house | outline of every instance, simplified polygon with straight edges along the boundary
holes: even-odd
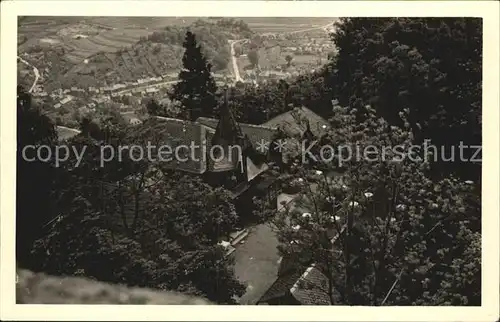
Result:
[[[275,178],[265,173],[269,168],[269,163],[273,161],[269,154],[270,151],[262,147],[272,143],[278,133],[276,128],[259,125],[255,125],[236,122],[231,110],[227,106],[222,112],[219,120],[203,117],[197,118],[196,122],[207,128],[208,137],[210,138],[213,145],[236,145],[241,147],[242,156],[240,164],[233,157],[232,164],[226,164],[227,168],[219,164],[215,164],[206,175],[207,181],[216,184],[219,182],[225,182],[227,187],[231,190],[235,199],[235,205],[246,212],[251,212],[247,205],[250,204],[250,199],[254,197],[259,197],[266,202],[264,204],[273,205],[276,203],[277,193],[280,189],[276,184]],[[230,176],[229,173],[235,170],[241,173],[234,173]],[[226,175],[222,173],[227,171],[231,171]]]
[[[260,151],[256,146],[262,141],[271,140],[276,132],[275,129],[262,126],[246,124],[236,122],[233,114],[227,104],[221,110],[219,119],[201,117],[195,112],[190,115],[190,120],[161,117],[154,117],[147,120],[138,128],[142,129],[152,144],[169,146],[171,151],[182,148],[182,153],[177,155],[177,159],[167,160],[161,162],[161,167],[166,170],[181,171],[201,176],[209,184],[218,187],[222,186],[231,192],[231,196],[242,218],[248,218],[253,215],[251,201],[254,196],[258,196],[272,205],[276,205],[277,188],[274,178],[266,173],[269,168],[269,162],[267,156],[267,151]],[[190,150],[186,148],[191,146],[199,147]]]
[[[138,125],[142,123],[143,122],[139,119],[135,117],[136,118],[132,118],[129,120],[129,124],[134,125]]]
[[[340,294],[334,290],[330,290],[328,277],[323,273],[324,271],[319,264],[313,263],[306,265],[299,263],[291,257],[285,256],[281,260],[276,280],[258,301],[256,305],[332,305],[332,301],[338,301]],[[340,233],[336,233],[331,240],[332,247],[336,247],[339,236],[345,232],[346,224],[341,227]]]
[[[259,300],[256,305],[331,305],[328,289],[328,278],[313,264],[303,271],[298,270],[288,271],[284,271]],[[280,272],[285,268],[280,265]]]
[[[66,96],[62,101],[61,99],[60,104],[63,105],[64,105],[71,101],[74,98],[71,96]]]
[[[329,122],[306,107],[297,107],[293,108],[290,106],[291,110],[285,113],[279,115],[261,125],[268,127],[278,128],[284,137],[287,143],[284,150],[282,152],[284,162],[286,163],[299,155],[302,144],[307,141],[320,140],[327,134],[330,127]]]
[[[137,116],[135,113],[126,111],[122,111],[122,113],[121,114],[126,123],[134,126],[139,125],[143,123]]]

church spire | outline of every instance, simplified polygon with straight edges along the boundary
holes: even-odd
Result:
[[[214,137],[214,140],[216,140],[217,144],[225,143],[226,144],[232,144],[239,143],[244,136],[240,127],[235,118],[233,113],[228,104],[228,90],[226,87],[225,94],[224,103],[222,108],[221,108],[219,120]]]
[[[306,125],[306,129],[303,134],[303,137],[308,141],[312,141],[316,138],[315,137],[312,131],[311,132],[310,124],[309,120],[306,119],[305,121]]]

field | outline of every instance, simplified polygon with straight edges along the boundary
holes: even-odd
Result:
[[[137,42],[140,38],[169,25],[183,26],[188,25],[200,18],[192,17],[132,17],[128,18],[122,17],[21,17],[19,22],[18,33],[20,37],[27,40],[19,48],[20,53],[35,44],[61,45],[67,53],[66,58],[71,62],[76,64],[99,52],[115,52],[119,49],[128,47]],[[282,33],[318,27],[322,26],[333,21],[335,18],[274,18],[251,17],[247,18],[235,18],[244,20],[255,33]]]
[[[240,19],[247,23],[252,30],[257,33],[283,33],[290,32],[312,28],[320,27],[333,22],[338,18],[318,17],[243,17],[234,19]]]
[[[142,37],[146,36],[150,33],[148,30],[140,29],[129,29],[125,30],[109,30],[103,31],[96,35],[85,38],[73,39],[75,38],[68,38],[64,40],[64,47],[67,51],[66,58],[71,62],[77,64],[83,61],[83,60],[100,52],[111,53],[117,52],[119,50],[132,46]]]
[[[111,84],[170,73],[177,73],[180,66],[183,49],[178,45],[154,44],[149,42],[137,43],[154,32],[162,30],[167,26],[187,26],[200,19],[217,21],[219,18],[176,17],[36,17],[19,17],[18,29],[19,53],[28,52],[30,62],[43,71],[42,83],[50,88],[62,86],[66,88],[73,86],[100,86],[106,83]],[[245,21],[255,33],[261,34],[284,33],[306,30],[323,26],[334,21],[334,18],[288,18],[247,17],[233,19]],[[261,66],[269,68],[285,63],[283,53],[274,54],[271,49],[261,52]],[[297,56],[294,62],[298,65],[308,64],[311,58]],[[239,64],[244,65],[248,63],[240,59]],[[321,28],[313,32],[323,33]]]
[[[120,49],[132,46],[141,38],[168,25],[187,25],[193,22],[197,18],[179,17],[132,17],[128,18],[122,17],[21,17],[19,22],[18,33],[20,37],[27,40],[19,46],[20,53],[34,45],[58,45],[65,49],[65,58],[70,62],[75,64],[80,63],[85,59],[99,52],[113,53]]]

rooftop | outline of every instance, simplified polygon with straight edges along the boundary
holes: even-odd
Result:
[[[201,146],[206,137],[206,128],[197,123],[189,121],[172,118],[161,117],[157,116],[144,122],[148,126],[141,126],[140,129],[150,140],[152,145],[162,146],[169,146],[173,152],[177,147],[184,146],[191,146],[191,144]],[[193,156],[190,150],[184,149],[179,149],[178,154],[179,158],[183,158],[187,161],[174,160],[170,161],[165,160],[163,164],[166,168],[182,170],[188,172],[200,174],[206,172],[206,158],[202,154],[202,149],[193,149]]]
[[[256,125],[244,123],[238,123],[244,135],[247,135],[250,141],[254,146],[262,140],[268,142],[272,141],[273,136],[276,135],[277,127],[268,126],[264,125]],[[195,121],[206,126],[213,129],[217,129],[216,128],[219,121],[220,120],[212,118],[200,117]]]
[[[309,123],[310,129],[314,136],[320,137],[326,134],[330,125],[328,121],[323,118],[306,107],[297,107],[290,111],[279,115],[264,123],[263,126],[275,128],[280,128],[288,135],[293,137],[298,136],[302,136],[307,129],[307,123]]]

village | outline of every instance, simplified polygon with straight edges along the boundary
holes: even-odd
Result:
[[[242,18],[158,17],[24,17],[18,25],[16,260],[20,268],[46,274],[198,297],[217,305],[478,306],[482,303],[482,205],[482,163],[467,151],[468,161],[445,158],[447,147],[461,143],[482,147],[482,76],[483,20],[478,18],[246,17]]]
[[[76,120],[77,115],[85,115],[103,108],[112,109],[119,112],[131,126],[139,127],[145,122],[152,118],[161,125],[162,129],[170,128],[163,144],[170,143],[170,133],[176,133],[175,128],[182,125],[184,131],[210,134],[212,144],[217,144],[218,140],[235,141],[242,134],[249,138],[249,142],[237,141],[243,146],[251,146],[254,152],[262,157],[244,156],[243,173],[236,174],[236,183],[231,180],[225,185],[232,193],[240,215],[250,217],[248,206],[251,199],[257,197],[262,199],[269,211],[284,210],[285,203],[289,209],[297,195],[296,187],[304,183],[294,181],[288,184],[289,188],[276,185],[276,178],[270,170],[278,164],[283,166],[300,157],[296,147],[283,148],[276,156],[271,148],[263,149],[263,145],[272,145],[279,129],[284,129],[286,134],[296,146],[301,139],[319,139],[328,132],[329,122],[307,108],[299,106],[260,125],[237,123],[230,108],[224,109],[218,119],[197,118],[190,121],[148,115],[143,113],[145,102],[152,98],[164,105],[171,103],[166,97],[171,86],[178,82],[178,74],[173,72],[154,77],[140,78],[133,82],[123,82],[100,87],[92,86],[85,88],[74,86],[66,89],[60,88],[47,93],[43,86],[43,76],[48,74],[31,65],[29,53],[23,53],[19,59],[24,66],[33,68],[37,76],[31,89],[32,96],[48,106],[53,106],[52,113],[56,115],[57,130],[61,141],[68,140],[82,132]],[[283,277],[293,283],[287,286],[296,293],[290,303],[301,302],[298,285],[302,276],[294,276],[297,272],[289,270],[289,261],[280,257],[277,250],[278,240],[268,223],[254,224],[250,222],[248,226],[235,231],[218,243],[226,250],[226,255],[235,257],[235,276],[246,285],[246,292],[237,301],[241,304],[267,304],[286,300],[291,293],[274,290]],[[260,51],[262,55],[257,65],[249,68],[246,54],[235,53],[233,46],[232,68],[223,73],[211,73],[218,86],[234,86],[238,83],[247,83],[257,87],[272,81],[282,80],[313,72],[315,68],[322,66],[332,51],[332,45],[325,36],[324,29],[319,29],[322,36],[295,34],[275,34],[261,35],[266,43]],[[226,176],[234,176],[240,165],[234,164],[222,172],[217,165],[182,164],[172,166],[175,171],[197,173],[216,186],[227,181]],[[322,172],[314,169],[309,176],[315,178],[322,178]],[[181,135],[172,139],[182,141],[187,139]],[[296,279],[291,281],[289,273]],[[291,61],[292,54],[295,61]]]
[[[48,70],[39,71],[31,62],[30,53],[23,52],[19,58],[20,66],[31,68],[37,76],[31,88],[32,97],[53,108],[48,113],[55,115],[57,129],[61,143],[81,133],[81,128],[76,120],[82,116],[104,109],[118,111],[131,126],[140,128],[145,121],[150,127],[152,121],[157,122],[158,132],[165,134],[163,144],[192,141],[196,142],[201,138],[187,137],[181,133],[205,133],[201,140],[210,140],[213,146],[220,141],[236,142],[242,146],[249,146],[254,153],[245,152],[242,165],[237,164],[227,165],[188,163],[173,163],[172,170],[198,174],[215,187],[223,184],[231,192],[240,217],[252,219],[252,198],[260,198],[267,211],[276,212],[292,208],[301,186],[307,182],[295,180],[284,185],[278,184],[272,169],[288,167],[302,157],[297,147],[301,140],[319,140],[328,132],[329,122],[304,106],[290,106],[290,111],[272,118],[260,125],[255,125],[236,122],[232,109],[226,106],[217,119],[190,117],[191,121],[149,115],[144,112],[146,101],[153,99],[165,106],[169,105],[168,93],[172,85],[178,82],[178,73],[174,72],[101,86],[58,88],[49,92],[44,89],[44,76],[48,77]],[[211,73],[218,87],[238,86],[238,83],[257,87],[270,82],[295,78],[301,74],[309,74],[324,65],[334,49],[328,36],[332,24],[296,32],[259,34],[258,39],[229,41],[232,55],[226,71]],[[304,275],[290,268],[290,260],[279,255],[277,237],[268,223],[254,223],[250,221],[218,242],[229,256],[235,257],[235,277],[246,286],[246,292],[236,300],[240,304],[274,304],[282,302],[292,304],[306,304],[313,299],[314,295],[304,297],[298,285]],[[250,62],[248,44],[258,41],[260,48],[258,62]],[[287,136],[291,140],[279,151],[272,151],[278,132]],[[321,170],[314,170],[307,175],[315,190],[318,181],[324,176]],[[296,208],[307,217],[310,210]],[[183,130],[175,135],[180,125]],[[328,172],[328,178],[336,175]],[[237,173],[239,168],[243,169],[243,173]],[[248,138],[241,142],[242,135]],[[326,300],[320,294],[321,302]],[[77,34],[79,40],[83,35]],[[325,293],[319,289],[318,294]]]
[[[57,120],[58,125],[69,127],[78,126],[75,122],[76,115],[84,115],[94,112],[99,109],[114,110],[123,114],[129,122],[136,122],[140,119],[145,99],[155,99],[165,105],[170,103],[165,98],[170,87],[177,82],[178,72],[174,71],[155,76],[144,76],[133,81],[109,82],[102,86],[94,86],[82,87],[77,83],[69,88],[62,86],[58,88],[46,89],[44,85],[45,81],[50,75],[53,62],[41,62],[48,67],[40,68],[39,52],[26,51],[20,54],[18,61],[18,69],[23,79],[29,79],[35,71],[38,75],[33,84],[31,91],[33,96],[49,109],[47,113]],[[334,51],[332,44],[327,36],[331,29],[331,24],[319,28],[317,27],[298,32],[276,33],[264,33],[257,36],[260,44],[258,65],[251,66],[248,59],[248,41],[242,41],[242,48],[233,54],[226,70],[214,72],[212,75],[218,86],[233,85],[238,82],[251,83],[257,86],[273,81],[292,78],[302,74],[307,74],[322,66]],[[89,36],[81,33],[89,33],[92,26],[80,25],[77,27],[66,28],[64,36],[73,39],[85,39]],[[92,64],[90,57],[83,60],[83,66]]]
[[[331,182],[338,180],[338,173],[324,173],[320,170],[312,170],[304,174],[304,178],[289,182],[284,185],[278,183],[272,169],[278,167],[286,168],[299,161],[303,157],[295,146],[302,140],[320,140],[328,131],[330,125],[326,120],[305,107],[295,107],[291,111],[275,117],[260,125],[255,125],[236,122],[232,110],[227,106],[221,113],[219,119],[200,117],[192,121],[156,116],[149,119],[147,126],[154,126],[154,134],[162,136],[161,143],[173,147],[184,144],[199,144],[208,138],[212,146],[227,141],[250,147],[253,152],[246,151],[243,156],[243,163],[219,161],[206,164],[202,162],[173,162],[166,165],[170,169],[184,173],[196,174],[215,187],[223,186],[231,192],[239,216],[243,218],[252,218],[252,198],[259,198],[266,210],[271,212],[288,211],[300,212],[306,220],[312,211],[294,204],[302,185],[309,184],[316,190],[319,182],[325,178]],[[220,239],[219,245],[225,249],[226,255],[235,258],[235,277],[246,285],[246,291],[242,296],[236,299],[239,304],[261,305],[276,304],[326,304],[330,301],[324,292],[321,275],[314,267],[308,268],[307,272],[297,272],[288,258],[284,258],[278,254],[278,239],[269,222],[256,224],[250,221],[247,225]],[[290,138],[288,145],[281,147],[277,154],[273,145],[278,128],[283,129],[286,136]],[[58,131],[60,140],[67,140],[79,134],[79,130],[59,126]],[[202,137],[188,135],[184,133],[202,133]],[[141,127],[143,122],[135,122],[132,126]],[[312,269],[315,280],[309,281],[313,274],[307,276]],[[345,218],[335,217],[340,224]],[[308,283],[306,288],[301,286],[304,281]],[[299,230],[301,225],[296,224],[294,229]],[[242,141],[241,134],[247,138]]]

